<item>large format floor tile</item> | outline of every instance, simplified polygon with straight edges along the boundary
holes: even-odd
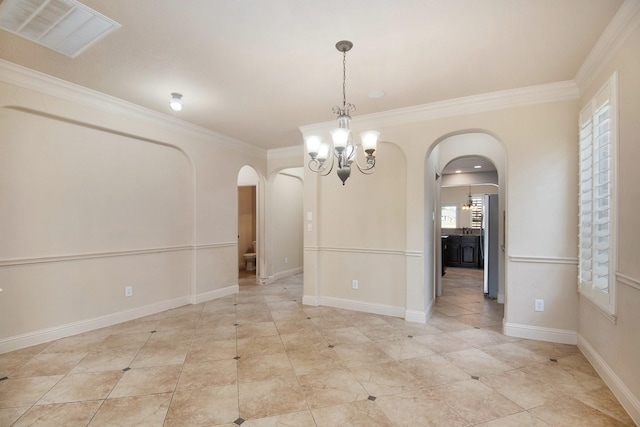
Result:
[[[267,285],[255,285],[255,277],[240,276],[240,293],[195,305],[187,305],[103,329],[0,355],[0,426],[205,426],[216,427],[331,426],[484,426],[633,426],[630,418],[576,346],[519,339],[501,334],[503,306],[481,295],[482,270],[448,268],[443,281],[443,296],[436,299],[434,312],[426,325],[407,322],[403,319],[324,306],[302,306],[302,275],[292,276]]]

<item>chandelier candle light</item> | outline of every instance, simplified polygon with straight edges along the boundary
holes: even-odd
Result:
[[[355,164],[359,171],[365,174],[372,174],[375,169],[375,159],[376,149],[379,132],[375,131],[365,131],[360,134],[362,142],[361,146],[365,154],[365,165],[360,165],[356,158],[357,147],[352,138],[350,127],[351,118],[350,113],[356,110],[355,105],[346,102],[346,54],[353,46],[352,42],[344,40],[336,43],[336,49],[343,53],[343,100],[342,107],[337,106],[333,107],[332,112],[337,115],[338,127],[330,131],[333,144],[324,142],[320,136],[312,135],[304,137],[307,151],[311,159],[308,165],[310,170],[324,176],[328,175],[336,164],[337,173],[343,184],[350,176],[352,164]]]
[[[473,204],[472,196],[470,187],[469,186],[469,191],[468,200],[466,204],[462,205],[462,209],[465,210],[469,210],[472,208]]]

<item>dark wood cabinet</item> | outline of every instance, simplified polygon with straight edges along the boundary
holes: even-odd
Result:
[[[480,249],[480,236],[470,236],[448,236],[447,238],[443,238],[442,241],[444,248],[444,259],[443,261],[446,266],[457,267],[477,268],[480,267],[480,259],[479,255]]]
[[[477,268],[478,266],[479,240],[479,236],[461,236],[460,251],[461,257],[460,263],[462,267]]]
[[[461,263],[460,248],[460,241],[459,237],[455,236],[449,236],[448,238],[444,239],[445,245],[446,265],[451,266],[457,266]]]

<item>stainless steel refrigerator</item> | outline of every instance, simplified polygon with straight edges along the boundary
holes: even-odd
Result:
[[[497,298],[499,282],[498,267],[498,252],[499,240],[498,236],[499,220],[499,207],[497,194],[489,194],[484,196],[483,205],[483,231],[484,281],[484,294],[491,298]]]

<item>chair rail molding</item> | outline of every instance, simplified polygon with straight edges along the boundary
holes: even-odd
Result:
[[[547,256],[520,255],[509,255],[509,260],[513,262],[528,263],[560,264],[564,264],[577,265],[578,261],[577,257],[569,257]]]
[[[640,279],[637,279],[619,272],[616,272],[616,278],[619,282],[636,289],[640,291]]]
[[[126,250],[122,250],[98,252],[92,252],[73,254],[38,257],[20,258],[8,259],[0,260],[0,267],[19,265],[48,263],[70,261],[99,258],[118,257],[159,253],[173,252],[191,250],[199,250],[230,247],[236,246],[237,242],[222,242],[217,243],[190,245],[165,246]]]
[[[356,253],[362,253],[384,255],[416,256],[421,256],[422,253],[417,251],[410,251],[389,249],[369,248],[345,247],[314,246],[305,246],[304,249],[305,250],[317,252],[333,252]]]

